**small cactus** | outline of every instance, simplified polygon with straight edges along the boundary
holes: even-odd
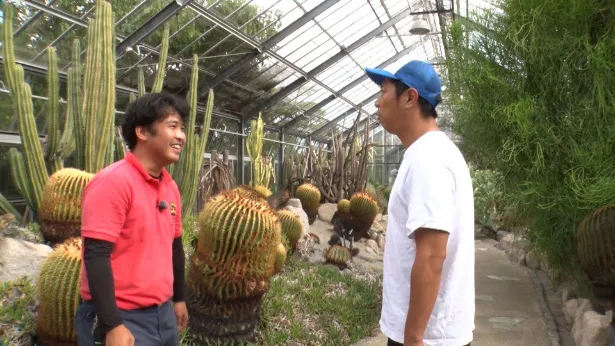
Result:
[[[324,256],[327,263],[333,264],[338,266],[342,268],[346,266],[348,261],[352,260],[352,255],[351,251],[347,248],[343,246],[339,245],[333,245],[326,250]]]
[[[81,223],[81,199],[83,190],[94,175],[74,168],[64,168],[54,173],[49,179],[43,190],[43,197],[41,201],[40,215],[41,225],[40,230],[44,238],[54,244],[65,240],[71,237],[79,236]]]
[[[596,295],[602,298],[609,299],[615,299],[615,259],[615,222],[615,205],[611,205],[600,208],[587,216],[579,223],[576,236],[577,238],[577,251],[579,262],[583,270],[587,275]]]
[[[80,296],[79,292],[81,279],[81,255],[82,243],[79,237],[69,239],[57,246],[51,254],[46,258],[41,267],[37,287],[37,296],[40,303],[36,322],[40,345],[77,345],[74,323],[74,317],[80,301]]]
[[[367,234],[371,227],[379,211],[379,209],[376,200],[369,193],[363,192],[357,192],[350,198],[350,212],[351,216],[349,221],[353,229],[354,240],[357,241]]]
[[[245,198],[254,199],[252,200],[262,201],[264,200],[264,196],[262,194],[258,192],[250,186],[245,184],[237,187],[231,190],[231,191],[236,193]]]
[[[346,199],[343,199],[339,201],[337,205],[337,210],[342,213],[349,213],[350,211],[350,201]]]
[[[260,185],[256,185],[253,190],[260,194],[263,198],[267,198],[271,196],[272,194],[271,190],[266,187],[267,186]]]
[[[298,215],[291,211],[287,210],[282,210],[278,212],[278,217],[280,221],[281,225],[282,232],[288,239],[290,245],[292,249],[295,249],[297,243],[303,234],[303,225]]]
[[[320,191],[317,186],[309,183],[305,183],[296,188],[295,194],[296,196],[301,202],[302,206],[308,217],[308,220],[310,225],[314,223],[320,206],[321,195]]]
[[[279,244],[278,245],[276,255],[274,263],[274,275],[280,273],[285,264],[287,259],[287,250],[285,246],[281,243]]]

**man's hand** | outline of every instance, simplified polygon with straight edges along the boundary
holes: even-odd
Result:
[[[180,332],[182,332],[187,325],[189,317],[187,309],[185,302],[176,302],[173,307],[175,315],[177,320],[178,330]]]
[[[424,344],[422,340],[420,341],[409,340],[409,341],[404,342],[404,346],[424,346]]]
[[[128,328],[123,325],[119,325],[106,333],[105,346],[135,346],[135,341],[134,337]]]

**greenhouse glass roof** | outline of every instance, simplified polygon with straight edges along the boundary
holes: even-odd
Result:
[[[145,68],[146,84],[152,85],[157,66],[163,28],[168,23],[171,33],[164,90],[185,94],[188,90],[193,55],[199,56],[199,78],[200,102],[204,104],[210,87],[215,91],[215,116],[237,119],[251,119],[261,114],[269,129],[283,130],[287,133],[320,141],[328,140],[333,132],[347,131],[361,111],[360,126],[377,127],[375,101],[379,90],[363,72],[363,67],[378,67],[393,71],[410,60],[419,59],[432,63],[442,76],[446,54],[440,27],[458,15],[467,16],[469,12],[490,5],[482,0],[197,0],[116,0],[112,2],[116,18],[118,91],[126,93],[137,88],[137,66]],[[29,70],[45,72],[47,60],[45,48],[51,45],[57,47],[61,73],[65,72],[69,64],[73,37],[85,40],[88,17],[92,16],[94,0],[13,0],[18,7],[14,37],[17,60]],[[411,34],[409,30],[415,19],[424,19],[431,31],[422,35]],[[439,113],[447,117],[446,94]]]

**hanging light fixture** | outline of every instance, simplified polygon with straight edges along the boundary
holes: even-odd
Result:
[[[423,35],[428,34],[431,30],[428,22],[422,18],[415,18],[411,24],[411,26],[409,32],[414,35]]]

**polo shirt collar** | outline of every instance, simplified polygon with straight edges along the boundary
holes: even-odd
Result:
[[[124,159],[139,171],[145,179],[147,181],[159,181],[155,178],[149,174],[141,163],[136,157],[135,155],[130,152],[127,152]],[[164,167],[161,172],[161,182],[167,182],[170,178],[168,173]]]

